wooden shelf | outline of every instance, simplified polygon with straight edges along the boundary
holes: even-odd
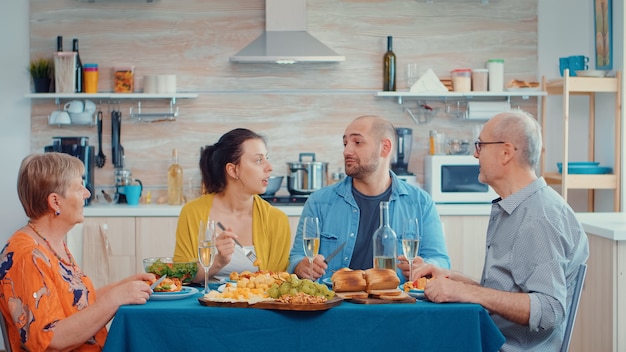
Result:
[[[543,86],[547,95],[560,95],[564,98],[562,103],[563,135],[563,154],[562,161],[564,174],[545,171],[545,150],[542,151],[541,166],[541,173],[548,184],[561,185],[561,194],[567,202],[569,189],[588,189],[587,211],[594,212],[594,189],[614,189],[614,211],[619,212],[621,208],[620,200],[621,184],[621,150],[620,146],[622,142],[621,127],[622,122],[621,111],[621,71],[616,72],[615,77],[569,77],[569,70],[565,70],[563,78],[547,82],[543,77]],[[581,95],[589,97],[588,130],[589,146],[587,159],[592,162],[595,157],[595,95],[599,93],[606,93],[615,95],[614,120],[614,144],[617,145],[614,152],[613,174],[591,175],[567,174],[567,167],[569,159],[569,138],[570,96]],[[543,140],[546,141],[546,106],[548,98],[542,98],[541,111],[541,121]]]
[[[26,98],[37,99],[90,99],[88,98],[97,99],[154,99],[197,98],[199,94],[193,93],[161,93],[157,94],[145,93],[114,93],[109,93],[30,93],[25,95]]]
[[[585,175],[577,174],[569,174],[565,176],[568,180],[564,181],[564,177],[562,174],[555,172],[548,172],[543,175],[548,184],[556,185],[567,184],[567,188],[572,189],[613,189],[617,188],[618,180],[617,176],[613,174]]]

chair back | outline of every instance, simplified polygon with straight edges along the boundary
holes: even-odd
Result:
[[[567,352],[571,341],[571,337],[576,317],[581,295],[584,282],[586,276],[587,266],[586,264],[581,264],[579,267],[571,303],[569,309],[566,326],[564,338],[561,347],[560,352]]]
[[[0,314],[0,325],[4,343],[4,351],[8,352],[12,352],[11,347],[9,340],[6,322],[3,315]]]

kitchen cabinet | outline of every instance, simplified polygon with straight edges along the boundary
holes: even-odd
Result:
[[[441,220],[443,228],[446,243],[451,263],[451,269],[462,273],[478,281],[480,281],[484,264],[486,237],[487,229],[489,221],[489,216],[441,216]]]
[[[144,272],[143,259],[151,257],[173,257],[174,253],[176,238],[176,232],[178,217],[135,217],[136,241],[136,250],[135,254],[136,258],[136,272]]]
[[[96,288],[118,281],[136,273],[135,217],[95,217],[93,218],[85,218],[83,224],[82,247],[82,269],[92,280]]]
[[[621,150],[619,146],[621,142],[621,72],[617,72],[615,77],[569,77],[569,70],[565,70],[563,78],[546,82],[544,77],[543,86],[548,95],[561,95],[563,103],[562,111],[563,127],[563,140],[562,173],[545,171],[545,150],[542,151],[541,172],[548,184],[561,186],[561,194],[567,202],[569,189],[588,189],[588,211],[594,211],[594,189],[612,189],[614,193],[614,211],[620,211],[621,157]],[[570,109],[570,98],[574,95],[587,96],[589,100],[588,135],[589,140],[588,153],[588,161],[593,161],[595,157],[595,96],[600,93],[611,94],[615,95],[614,120],[614,140],[610,142],[619,147],[614,148],[613,174],[570,174],[567,167],[569,159]],[[549,98],[542,99],[541,115],[542,137],[546,141],[545,125],[547,116],[546,108]]]

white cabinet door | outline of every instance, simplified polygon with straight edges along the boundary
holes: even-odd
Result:
[[[173,257],[176,238],[176,232],[178,217],[136,217],[136,269],[139,273],[144,271],[143,262],[143,258],[156,257]]]
[[[127,277],[136,273],[135,262],[135,217],[94,217],[85,219],[83,223],[82,254],[82,269],[91,279],[95,287],[99,288]]]
[[[487,216],[441,216],[441,220],[444,228],[444,233],[451,262],[451,269],[461,272],[478,281],[481,277],[484,262],[486,235],[489,217]]]

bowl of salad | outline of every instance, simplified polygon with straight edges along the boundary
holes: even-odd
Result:
[[[143,260],[144,267],[146,272],[155,274],[158,277],[166,275],[170,278],[179,278],[183,284],[190,284],[196,274],[198,269],[198,265],[196,261],[190,262],[174,262],[172,257],[153,257],[151,258],[147,258]]]

